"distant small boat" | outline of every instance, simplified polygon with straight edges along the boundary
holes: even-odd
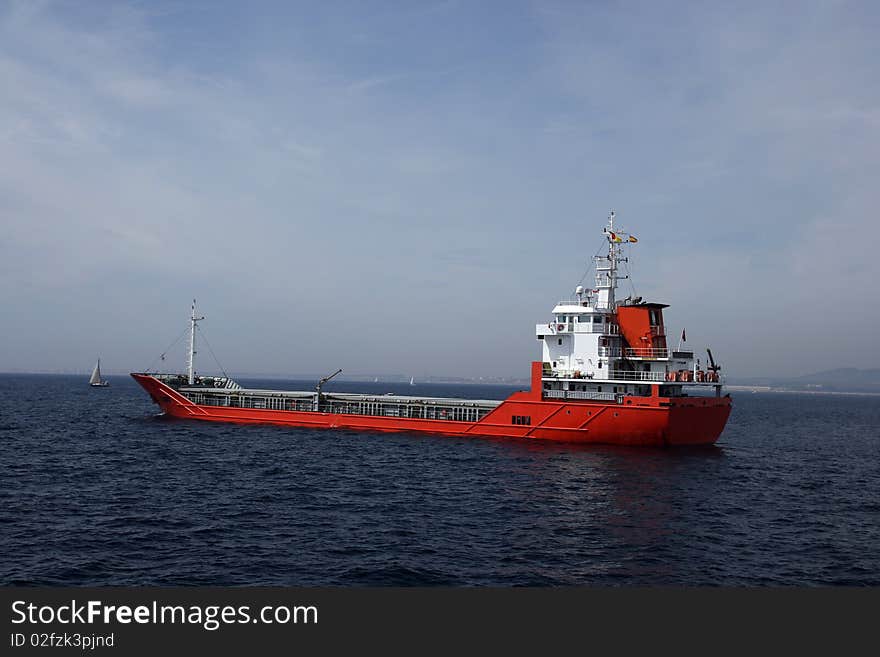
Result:
[[[95,387],[108,387],[110,383],[106,380],[102,379],[100,368],[100,359],[99,357],[89,380],[90,386]]]
[[[414,385],[414,377],[411,377],[411,379],[409,385]]]

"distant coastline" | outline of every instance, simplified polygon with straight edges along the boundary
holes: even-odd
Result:
[[[419,377],[415,376],[415,385],[424,384],[487,385],[507,385],[512,386],[529,385],[530,381],[524,378],[502,377],[481,377],[477,378],[430,376]],[[230,372],[229,375],[236,379],[258,379],[288,381],[316,381],[325,374],[291,374],[240,372]],[[340,375],[337,380],[350,382],[409,383],[411,375],[371,375],[353,374],[348,376]],[[0,375],[40,375],[63,376],[81,376],[88,377],[90,372],[85,370],[32,370],[28,371],[18,370],[0,371]],[[102,374],[109,376],[129,376],[130,370],[121,371],[115,370],[103,371],[102,367]],[[207,372],[208,375],[218,374],[215,372]]]
[[[842,368],[798,377],[783,378],[731,376],[726,377],[725,389],[733,392],[822,394],[880,396],[880,369]],[[507,377],[458,377],[431,375],[414,376],[410,374],[343,374],[339,377],[338,382],[365,383],[408,384],[413,378],[414,384],[528,386],[530,382],[527,378]],[[244,380],[316,381],[326,374],[311,373],[297,374],[286,374],[255,372],[229,372],[233,378]],[[0,371],[0,375],[48,375],[88,377],[90,371],[83,370],[33,370],[29,371],[15,370]],[[109,370],[109,376],[128,376],[129,371]]]
[[[880,396],[880,391],[846,391],[848,390],[802,389],[781,387],[761,386],[739,385],[728,385],[724,388],[731,392],[775,393],[801,394],[812,395],[846,395],[869,396]]]
[[[776,392],[789,392],[819,394],[852,394],[875,395],[880,394],[880,369],[838,368],[796,377],[727,377],[727,388],[733,391]]]

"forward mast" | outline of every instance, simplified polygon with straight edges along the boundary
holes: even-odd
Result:
[[[195,335],[198,321],[205,320],[204,316],[197,317],[195,308],[196,306],[196,301],[194,298],[191,307],[190,328],[189,345],[187,361],[187,378],[189,386],[195,384],[194,358],[196,353],[195,348]]]

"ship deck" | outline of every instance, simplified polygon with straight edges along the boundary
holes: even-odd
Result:
[[[503,402],[495,400],[410,396],[388,394],[382,395],[355,393],[322,393],[320,406],[315,407],[315,391],[283,391],[267,389],[234,389],[181,386],[175,390],[197,405],[289,411],[315,411],[325,413],[445,420],[468,422],[477,422],[497,408]]]
[[[671,398],[616,394],[615,399],[545,398],[540,381],[541,363],[532,363],[532,390],[514,392],[504,400],[496,400],[334,392],[319,395],[311,390],[243,389],[227,378],[213,379],[203,377],[190,386],[184,377],[132,373],[133,377],[170,416],[189,419],[250,424],[273,424],[302,427],[389,431],[408,431],[452,435],[475,435],[537,439],[566,442],[638,445],[711,444],[720,435],[730,411],[730,397],[689,397]]]

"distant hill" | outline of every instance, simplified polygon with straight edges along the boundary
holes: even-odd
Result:
[[[838,368],[799,377],[795,380],[805,383],[803,384],[815,383],[827,385],[857,385],[880,386],[880,369]]]
[[[772,377],[729,377],[728,382],[733,385],[749,385],[770,387],[776,389],[803,391],[854,392],[867,392],[880,393],[880,369],[837,368],[797,377],[780,378]]]

